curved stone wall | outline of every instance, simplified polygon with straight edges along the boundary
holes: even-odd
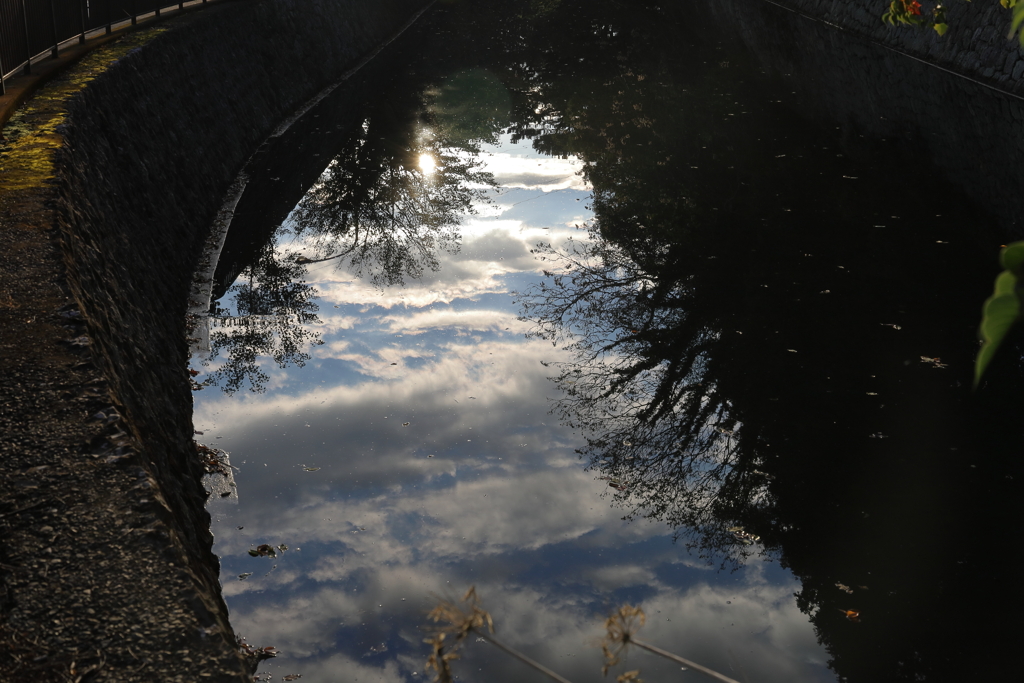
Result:
[[[397,28],[421,3],[414,0],[395,0],[367,3],[354,0],[268,0],[230,3],[129,53],[71,102],[58,164],[62,226],[70,286],[89,323],[89,332],[124,412],[160,485],[186,546],[196,555],[210,543],[198,460],[191,456],[191,393],[186,370],[188,354],[184,320],[191,279],[209,223],[226,189],[247,158],[278,122]],[[207,582],[216,586],[216,573],[207,570]]]

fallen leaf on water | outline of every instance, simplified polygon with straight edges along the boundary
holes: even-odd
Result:
[[[287,674],[289,675],[285,675],[282,679],[284,681],[294,681],[302,677],[301,674]]]
[[[860,612],[853,610],[846,610],[840,609],[839,611],[843,613],[849,621],[856,623],[860,623]]]
[[[255,557],[276,557],[276,549],[268,544],[260,544],[257,548],[248,550],[249,555]]]
[[[240,580],[244,580],[251,576],[252,576],[252,572],[247,572],[249,573],[243,573],[238,575],[238,579]]]
[[[404,426],[409,426],[410,423],[409,422],[405,422],[401,425]]]
[[[313,472],[317,471],[321,469],[320,467],[304,467],[305,471],[309,472]]]
[[[849,594],[853,594],[853,589],[846,585],[840,582],[836,582],[836,587],[845,592]]]

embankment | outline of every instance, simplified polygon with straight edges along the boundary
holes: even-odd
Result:
[[[3,439],[0,498],[0,531],[6,551],[0,570],[4,591],[0,600],[0,679],[148,681],[245,680],[244,664],[237,655],[220,588],[201,479],[205,471],[193,445],[186,317],[192,275],[212,218],[237,171],[275,125],[402,26],[426,0],[239,0],[220,3],[164,24],[110,58],[99,73],[71,73],[36,96],[35,113],[13,118],[0,161],[0,237],[6,258],[0,273],[0,334]]]

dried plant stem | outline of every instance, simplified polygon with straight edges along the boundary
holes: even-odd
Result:
[[[559,683],[572,683],[561,676],[521,653],[495,639],[482,631],[476,631],[477,634],[488,642],[505,652],[544,674]]]
[[[681,664],[689,668],[702,673],[725,683],[740,683],[734,679],[728,677],[713,670],[702,666],[684,658],[634,638],[630,637],[628,642],[652,653],[666,658]]]

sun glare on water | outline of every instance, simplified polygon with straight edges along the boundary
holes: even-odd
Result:
[[[421,171],[426,175],[430,175],[434,173],[437,167],[437,163],[432,155],[428,153],[422,153],[419,157],[419,162],[418,164]]]

